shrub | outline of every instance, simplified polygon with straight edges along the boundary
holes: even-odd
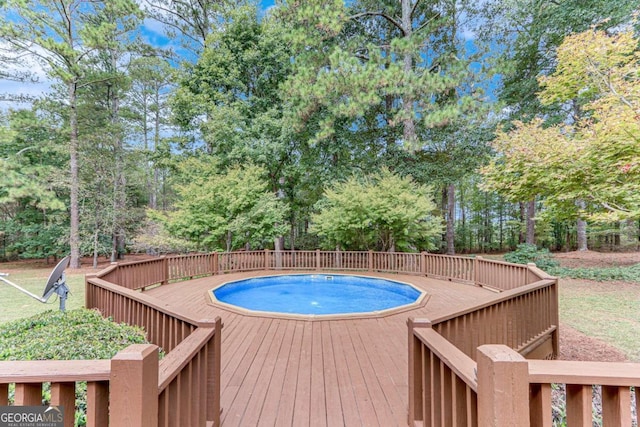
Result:
[[[120,350],[132,344],[146,342],[144,331],[140,328],[114,322],[104,318],[95,310],[78,309],[64,312],[58,311],[47,311],[31,317],[17,320],[0,325],[0,360],[67,360],[90,359],[110,359]],[[74,425],[82,426],[86,425],[86,382],[80,382],[76,388],[76,408]],[[43,401],[48,402],[50,398],[50,385],[46,382],[43,388]],[[12,388],[9,394],[13,394]]]
[[[617,280],[633,282],[640,282],[640,264],[636,264],[628,267],[610,267],[598,268],[594,267],[588,268],[572,268],[560,267],[552,269],[550,273],[555,275],[561,277],[599,281],[608,281]]]
[[[559,266],[559,263],[553,259],[552,254],[546,249],[539,249],[534,245],[525,243],[518,245],[516,250],[508,253],[504,255],[504,259],[509,262],[520,264],[535,263],[537,267],[543,270],[550,270]]]
[[[118,324],[102,317],[96,310],[77,309],[64,312],[58,311],[47,311],[31,317],[17,320],[0,325],[0,360],[63,360],[86,359],[110,359],[120,350],[131,344],[146,342],[143,329],[123,324]]]

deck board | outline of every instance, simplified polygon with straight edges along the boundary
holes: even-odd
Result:
[[[407,322],[408,317],[435,318],[490,300],[494,293],[478,287],[423,277],[381,274],[375,276],[410,282],[426,291],[431,297],[424,307],[379,318],[340,320],[313,320],[279,319],[245,315],[213,305],[208,295],[209,290],[224,282],[257,275],[275,274],[273,272],[231,274],[194,279],[149,289],[145,293],[161,300],[163,305],[187,312],[195,319],[210,319],[220,315],[224,325],[222,337],[221,386],[222,426],[375,426],[390,427],[407,425]]]

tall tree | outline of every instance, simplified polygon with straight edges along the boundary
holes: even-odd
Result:
[[[498,96],[508,114],[508,122],[518,121],[527,122],[537,117],[543,117],[549,123],[580,120],[580,117],[573,117],[577,111],[571,102],[563,104],[542,104],[536,95],[540,90],[538,77],[552,73],[556,65],[555,51],[565,37],[571,33],[583,31],[592,26],[597,26],[604,29],[613,28],[628,20],[638,3],[632,0],[611,1],[605,0],[565,0],[558,2],[550,2],[542,0],[495,0],[486,3],[487,18],[490,24],[485,26],[485,36],[493,40],[495,44],[504,46],[500,70],[503,77],[503,84]],[[535,212],[532,200],[521,200],[528,203],[526,226],[528,232],[527,241],[533,241],[534,221],[530,213]],[[578,246],[586,249],[586,232],[581,232]],[[587,228],[583,218],[577,217],[578,229]],[[576,211],[580,210],[583,201],[575,200]]]
[[[546,203],[568,217],[583,216],[598,220],[636,219],[640,217],[639,177],[640,153],[640,123],[637,116],[640,108],[638,39],[630,32],[608,35],[601,31],[589,30],[579,34],[568,36],[558,50],[558,65],[555,73],[541,80],[544,87],[539,97],[544,103],[572,99],[581,99],[588,116],[575,123],[545,127],[541,118],[528,123],[516,123],[516,128],[507,133],[501,131],[496,139],[497,149],[501,154],[484,171],[489,186],[506,195],[516,198],[542,194]],[[586,201],[580,212],[576,210],[575,200]]]
[[[293,195],[292,190],[298,179],[295,161],[296,151],[296,142],[283,124],[284,102],[280,86],[287,77],[291,68],[291,54],[282,36],[282,29],[274,20],[267,17],[259,21],[256,7],[239,7],[225,16],[224,23],[208,36],[206,47],[197,63],[186,70],[172,100],[174,119],[186,129],[197,129],[205,145],[202,149],[218,158],[220,167],[225,168],[249,162],[265,167],[272,192],[290,200]]]
[[[417,0],[407,0],[371,5],[367,2],[356,2],[348,6],[342,1],[325,2],[314,0],[306,2],[289,2],[283,10],[283,17],[294,22],[289,35],[296,51],[295,72],[288,85],[292,116],[296,127],[314,129],[312,142],[331,138],[343,127],[347,129],[357,127],[359,118],[383,105],[387,111],[378,127],[402,128],[402,142],[409,149],[419,149],[424,142],[418,139],[417,126],[426,127],[441,125],[460,115],[468,103],[468,96],[464,96],[457,103],[441,104],[434,102],[437,97],[456,88],[467,64],[447,51],[440,51],[434,41],[438,29],[451,19],[439,11],[440,4]]]
[[[1,245],[0,258],[18,256],[28,258],[45,258],[62,255],[65,246],[60,237],[68,232],[65,211],[66,195],[64,180],[60,175],[60,169],[64,168],[64,161],[56,147],[58,132],[52,122],[30,110],[17,110],[0,116],[0,167],[3,172],[0,176],[0,231]]]
[[[70,223],[70,232],[69,241],[71,252],[71,268],[80,267],[79,212],[79,141],[77,115],[77,90],[87,84],[85,66],[86,61],[100,49],[106,46],[110,35],[125,22],[135,17],[138,10],[137,4],[132,0],[112,0],[107,2],[84,0],[8,0],[2,7],[2,24],[0,24],[0,39],[8,43],[15,52],[33,58],[45,67],[51,77],[67,87],[66,100],[69,111]],[[103,13],[107,13],[113,20],[94,19]]]
[[[168,104],[169,89],[173,86],[174,73],[168,62],[156,56],[149,57],[143,56],[132,61],[129,67],[129,76],[131,80],[130,98],[127,104],[128,112],[128,120],[133,123],[137,129],[136,133],[142,137],[142,144],[150,174],[145,176],[150,208],[158,209],[158,197],[160,192],[161,168],[159,164],[161,154],[162,131],[169,121]],[[166,209],[166,200],[161,201]],[[163,179],[162,186],[166,185]]]

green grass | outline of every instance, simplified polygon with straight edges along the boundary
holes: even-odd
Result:
[[[640,347],[638,343],[638,335],[640,331],[640,285],[620,284],[613,282],[596,283],[579,280],[561,280],[559,303],[561,321],[588,336],[598,338],[623,352],[631,361],[640,362]]]
[[[0,324],[9,321],[34,315],[52,309],[58,309],[59,303],[57,295],[53,295],[46,304],[39,302],[25,294],[1,281],[0,282]],[[7,279],[41,297],[46,282],[53,266],[37,267],[26,265],[0,264],[0,272],[11,272]],[[67,284],[71,290],[66,304],[67,309],[84,308],[85,292],[83,273],[70,273],[67,269],[66,276]]]

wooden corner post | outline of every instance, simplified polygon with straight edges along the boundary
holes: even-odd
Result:
[[[484,345],[477,348],[478,414],[478,427],[530,427],[528,363],[521,355],[505,345]]]
[[[159,363],[157,346],[148,344],[134,344],[117,353],[111,361],[110,388],[110,425],[126,427],[156,427],[158,423],[158,371]]]
[[[207,425],[220,426],[221,404],[220,400],[221,390],[221,347],[222,331],[223,325],[220,317],[216,317],[214,321],[208,320],[203,320],[199,322],[199,327],[213,327],[215,331],[213,338],[207,345],[206,354],[207,363],[206,384],[206,417]]]
[[[416,421],[421,421],[427,425],[429,424],[425,422],[425,414],[423,410],[423,400],[430,399],[430,396],[423,396],[429,391],[424,388],[423,378],[431,373],[424,370],[422,353],[420,340],[415,336],[414,332],[416,328],[431,328],[431,322],[427,319],[420,319],[410,318],[407,320],[408,332],[408,390],[409,394],[408,419],[409,425],[413,426]]]
[[[169,261],[167,257],[163,255],[162,259],[163,277],[163,279],[160,285],[164,285],[168,284],[169,278]]]

